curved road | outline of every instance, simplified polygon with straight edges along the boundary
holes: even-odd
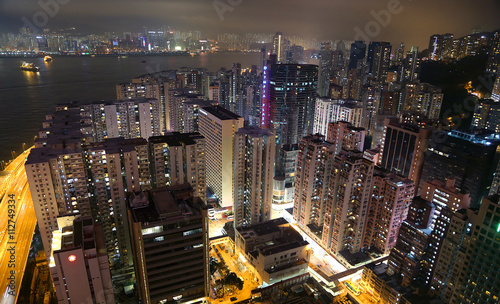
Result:
[[[36,217],[28,184],[24,165],[31,148],[21,154],[7,166],[3,172],[4,175],[0,177],[0,288],[0,304],[12,304],[16,303],[25,269],[36,224]],[[10,287],[12,271],[14,271],[13,289]],[[11,262],[13,256],[15,263]]]

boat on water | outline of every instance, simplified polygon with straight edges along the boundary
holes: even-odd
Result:
[[[47,55],[47,56],[44,57],[44,61],[47,62],[51,62],[52,61],[52,57]]]
[[[143,57],[141,61],[142,64],[146,63],[146,61]]]
[[[41,69],[33,64],[35,63],[31,63],[23,62],[23,63],[20,67],[21,70],[28,71],[38,72]]]

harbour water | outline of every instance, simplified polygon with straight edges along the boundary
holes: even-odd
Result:
[[[181,68],[179,67],[206,68],[212,73],[222,67],[230,69],[233,63],[240,62],[243,68],[249,68],[260,63],[260,53],[245,53],[231,52],[226,53],[203,54],[196,56],[171,56],[145,57],[146,63],[141,63],[142,58],[136,57],[121,58],[111,57],[56,57],[50,62],[44,62],[43,58],[29,58],[25,60],[32,62],[41,69],[38,73],[19,70],[24,59],[18,58],[0,58],[0,161],[12,159],[13,150],[17,156],[22,150],[23,142],[27,147],[31,145],[46,114],[53,111],[55,105],[74,101],[92,101],[116,98],[115,84],[129,82],[132,78],[149,72]]]

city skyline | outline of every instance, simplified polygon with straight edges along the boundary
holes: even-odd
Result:
[[[3,115],[0,124],[0,156],[22,142],[23,154],[11,150],[12,161],[0,162],[0,270],[3,274],[0,304],[28,303],[209,304],[255,303],[386,304],[497,304],[500,297],[500,132],[500,25],[494,13],[500,12],[498,0],[484,0],[481,6],[471,2],[394,0],[380,1],[291,1],[197,0],[109,0],[105,2],[61,0],[5,0],[0,6],[0,106]]]
[[[19,1],[7,0],[0,4],[0,32],[16,32],[20,27],[27,26],[52,29],[74,27],[83,32],[129,31],[139,33],[144,27],[156,29],[165,26],[185,31],[203,29],[203,35],[214,38],[221,33],[272,33],[281,31],[290,36],[312,37],[319,40],[358,40],[389,41],[395,44],[403,41],[409,46],[418,46],[422,49],[426,48],[429,36],[435,34],[454,33],[456,37],[464,36],[476,29],[491,31],[500,28],[500,21],[494,16],[500,9],[499,1],[489,0],[484,1],[479,5],[471,1],[464,3],[458,3],[448,0],[437,3],[427,0],[417,2],[392,0],[388,1],[378,1],[375,5],[365,0],[354,3],[347,3],[338,0],[325,2],[317,0],[309,1],[305,4],[298,1],[287,1],[286,8],[280,0],[270,3],[261,1],[225,0],[217,0],[210,2],[195,0],[188,4],[183,1],[152,1],[140,2],[133,0],[99,2],[94,0],[82,2],[76,1],[44,1],[23,0]],[[279,27],[274,23],[277,18],[281,20]]]

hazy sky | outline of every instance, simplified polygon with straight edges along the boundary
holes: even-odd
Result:
[[[53,28],[74,26],[84,32],[125,31],[140,32],[143,26],[153,27],[167,25],[180,30],[201,30],[204,37],[214,38],[217,33],[229,32],[233,33],[256,32],[273,33],[279,30],[286,34],[335,40],[339,39],[354,40],[356,27],[364,32],[367,24],[371,25],[372,34],[370,38],[375,41],[389,41],[395,44],[404,41],[407,46],[417,45],[422,49],[427,48],[429,36],[436,33],[454,33],[456,38],[468,34],[475,27],[483,27],[487,30],[500,29],[500,0],[324,0],[86,0],[0,0],[0,32],[16,31],[23,25],[22,16],[32,21],[34,16],[41,16],[37,11],[43,11],[39,3],[66,3],[59,4],[57,13],[48,18],[47,28]],[[388,5],[395,5],[397,14],[389,14],[390,19],[386,26],[379,25],[380,30],[375,26],[376,19],[372,14],[387,9]],[[216,5],[220,7],[218,15]]]

